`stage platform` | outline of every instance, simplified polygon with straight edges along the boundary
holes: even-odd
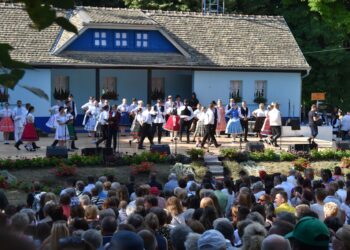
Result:
[[[46,147],[50,145],[53,141],[53,134],[50,134],[49,137],[41,138],[37,143],[41,148],[35,152],[27,152],[22,144],[20,152],[14,147],[14,143],[12,140],[9,145],[4,145],[2,141],[0,141],[0,158],[12,158],[12,159],[24,157],[28,158],[37,157],[45,157],[46,151]],[[222,135],[217,138],[218,143],[223,144],[220,148],[216,148],[212,145],[209,149],[210,152],[218,154],[221,147],[222,148],[235,148],[245,150],[245,143],[240,144],[240,142],[232,143],[232,138],[227,138],[226,135]],[[178,141],[177,145],[170,141],[170,137],[162,137],[162,144],[169,144],[172,153],[185,153],[188,149],[196,147],[194,141],[189,144]],[[132,137],[128,136],[120,136],[120,144],[119,151],[121,152],[130,154],[142,152],[144,150],[138,150],[135,142],[133,142],[130,147],[129,141]],[[92,147],[96,146],[92,142],[93,138],[89,137],[86,133],[78,134],[78,139],[76,142],[76,146],[80,149],[69,153],[72,154],[74,153],[81,154],[81,148]],[[283,137],[281,140],[281,146],[282,150],[288,150],[289,145],[307,143],[307,137],[297,136],[299,137]],[[334,143],[335,142],[317,139],[316,142],[321,150],[325,148],[332,148]],[[247,138],[251,142],[257,142],[259,138],[251,136]],[[144,145],[148,151],[150,144],[146,138]],[[269,145],[265,144],[265,148],[272,148],[279,152],[279,147],[276,148]],[[157,138],[153,141],[157,143]],[[103,146],[102,142],[101,146]]]

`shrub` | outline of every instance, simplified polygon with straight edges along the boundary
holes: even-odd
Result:
[[[340,167],[345,168],[349,168],[350,166],[350,157],[344,157],[341,159],[340,166]]]
[[[280,153],[280,160],[283,161],[293,161],[298,158],[297,157],[297,156],[290,152],[282,151]]]
[[[302,172],[307,168],[309,168],[311,166],[309,161],[307,159],[303,158],[297,158],[294,162],[293,160],[293,165],[295,170]]]
[[[226,149],[221,149],[220,152],[220,156],[224,158],[224,159],[228,159],[232,160],[236,158],[237,158],[238,154],[239,153],[237,149],[233,148],[224,148]]]
[[[204,157],[205,151],[202,149],[193,148],[186,151],[186,152],[190,157],[192,160],[193,161],[200,160],[198,159],[203,159]]]
[[[149,172],[154,171],[154,163],[144,161],[146,162],[142,162],[139,164],[135,164],[130,166],[131,170],[131,173],[134,175],[142,173],[151,173]]]
[[[249,155],[249,160],[258,161],[276,161],[280,159],[279,155],[275,153],[275,151],[271,149],[267,149],[261,152],[250,152]]]
[[[64,177],[73,176],[77,174],[77,169],[76,165],[68,165],[62,162],[59,165],[53,168],[53,172],[56,176],[60,177]]]
[[[188,175],[188,174],[192,174],[195,175],[195,174],[191,166],[192,165],[180,163],[176,163],[170,170],[170,172],[174,173],[179,177],[177,178],[181,178]]]

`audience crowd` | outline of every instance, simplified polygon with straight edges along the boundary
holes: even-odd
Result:
[[[341,250],[350,249],[350,176],[344,176],[337,167],[333,174],[329,169],[321,171],[321,179],[315,179],[313,169],[309,168],[302,174],[291,169],[288,176],[276,173],[271,176],[264,171],[259,171],[259,177],[249,176],[243,170],[239,174],[239,179],[232,180],[230,173],[225,173],[225,178],[216,180],[211,173],[207,172],[201,182],[197,182],[192,174],[180,179],[171,172],[169,179],[164,185],[158,181],[156,173],[151,173],[148,184],[137,184],[133,175],[127,184],[120,184],[114,176],[88,177],[87,181],[67,179],[66,185],[59,195],[43,191],[40,183],[34,181],[32,192],[28,194],[26,204],[19,206],[8,204],[5,194],[0,191],[0,248],[4,250],[20,249],[65,250],[71,249],[148,250],[190,250],[203,249],[222,250],[227,249],[258,250],[291,249],[324,250],[328,249]]]

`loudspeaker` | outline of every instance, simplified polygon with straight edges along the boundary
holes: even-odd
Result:
[[[300,130],[300,120],[298,119],[292,119],[291,122],[290,126],[291,124],[291,129],[294,130]]]
[[[46,157],[51,158],[51,157],[62,158],[68,158],[68,151],[66,147],[54,146],[56,147],[48,146],[46,149]]]
[[[158,153],[170,155],[170,148],[168,144],[161,144],[159,145],[151,145],[150,150],[152,152],[158,152]]]
[[[338,141],[334,144],[336,145],[336,149],[339,150],[350,150],[350,141]]]
[[[289,145],[289,151],[298,151],[309,152],[310,150],[310,145],[312,144],[291,144],[293,145]]]
[[[113,149],[111,148],[98,148],[94,147],[92,148],[83,148],[82,151],[82,155],[85,156],[99,155],[108,156],[113,154]]]
[[[246,145],[246,151],[253,152],[260,152],[264,151],[265,148],[263,143],[261,142],[248,142]]]

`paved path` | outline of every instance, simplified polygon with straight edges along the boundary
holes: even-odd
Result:
[[[53,141],[53,135],[51,134],[46,138],[40,138],[40,141],[36,143],[41,147],[41,148],[35,152],[28,152],[24,149],[23,145],[21,146],[22,150],[18,151],[14,146],[14,142],[12,140],[9,145],[5,145],[0,142],[0,158],[12,158],[25,157],[29,158],[37,156],[41,156],[44,157],[46,152],[46,146],[50,145]],[[195,143],[185,144],[187,143],[181,143],[178,141],[177,145],[170,141],[169,137],[162,138],[162,143],[170,145],[171,152],[184,153],[189,149],[195,147]],[[136,143],[129,144],[130,136],[120,136],[120,152],[131,154],[140,152],[143,150],[138,150]],[[222,144],[221,148],[230,148],[245,149],[245,142],[241,145],[237,142],[232,144],[232,139],[225,136],[220,136],[222,137],[217,138],[218,143]],[[288,150],[289,145],[299,143],[307,143],[307,138],[303,137],[287,137],[282,139],[281,145],[283,150]],[[76,142],[76,146],[80,149],[88,147],[95,147],[95,144],[92,143],[92,138],[87,136],[87,134],[78,134],[78,138],[79,138]],[[332,143],[327,141],[315,140],[319,144],[319,148],[332,148]],[[214,154],[219,155],[220,148],[210,147],[209,152]],[[248,137],[249,141],[254,142],[259,140],[255,137]],[[149,143],[146,138],[145,143],[146,149],[149,149]],[[268,145],[265,145],[266,148],[275,148]],[[76,153],[81,154],[81,150],[76,151]],[[279,152],[279,147],[275,149]],[[157,140],[155,137],[155,143]]]

